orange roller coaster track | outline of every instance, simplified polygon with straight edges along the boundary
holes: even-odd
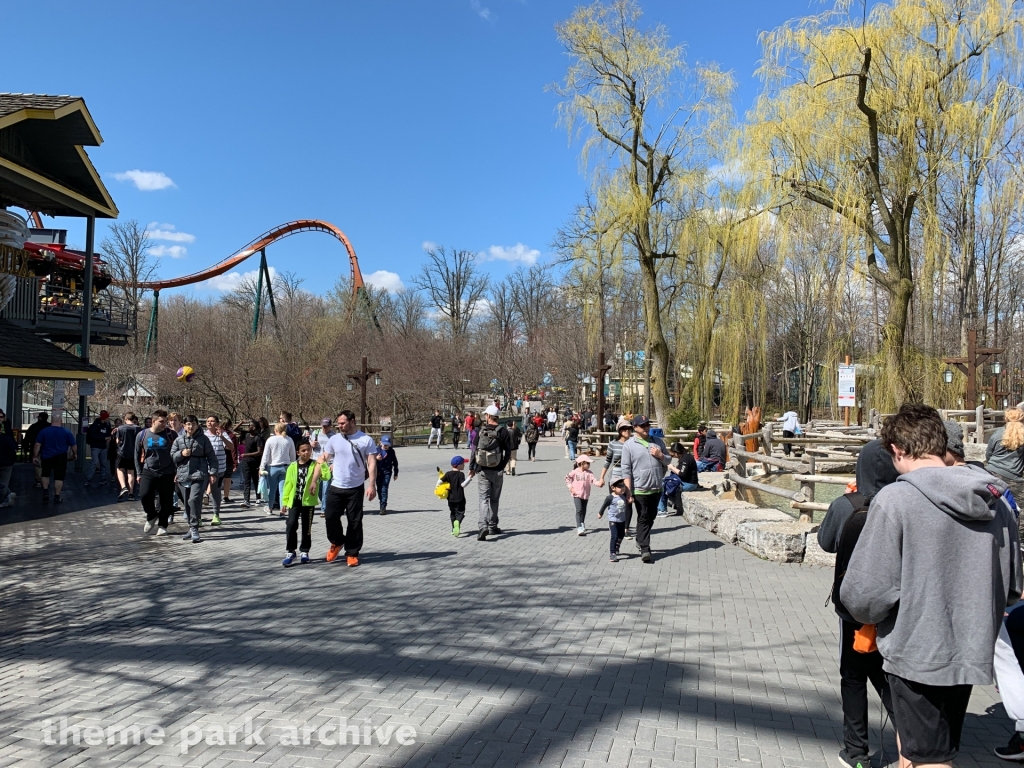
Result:
[[[331,235],[341,242],[348,254],[351,271],[353,296],[365,287],[356,254],[349,240],[341,230],[328,222],[313,219],[292,221],[274,228],[249,243],[233,255],[213,266],[204,270],[177,278],[140,283],[138,287],[156,291],[168,288],[181,287],[196,284],[225,273],[268,246],[291,235],[303,232],[321,232]]]
[[[265,249],[270,245],[291,235],[303,232],[322,232],[333,236],[344,246],[349,258],[353,296],[362,298],[365,302],[371,319],[379,331],[380,326],[369,300],[355,251],[347,237],[340,229],[325,221],[312,219],[292,221],[274,228],[255,239],[226,259],[204,270],[176,278],[138,283],[137,287],[153,291],[154,295],[146,344],[146,355],[148,359],[151,349],[156,347],[158,335],[159,297],[161,290],[196,284],[226,273],[255,254],[261,254],[260,272],[257,293],[259,298],[264,273],[268,282],[267,290],[271,308],[276,317],[272,291],[269,284],[270,276],[266,269]],[[253,323],[253,339],[258,333],[261,300],[257,298]]]

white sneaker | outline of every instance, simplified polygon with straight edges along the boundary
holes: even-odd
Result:
[[[152,520],[147,520],[144,527],[144,533],[149,534],[153,533],[155,524]]]
[[[168,534],[168,532],[166,528],[162,527],[158,527],[157,530],[156,535],[159,536],[163,536]]]
[[[582,525],[577,528],[577,535],[579,536],[583,536],[586,534],[586,530],[585,526]]]

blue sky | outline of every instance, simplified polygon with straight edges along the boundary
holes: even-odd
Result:
[[[5,28],[26,31],[5,37],[3,91],[82,95],[105,138],[103,146],[88,150],[125,218],[154,224],[164,278],[212,266],[272,226],[297,218],[323,218],[344,230],[356,249],[364,275],[391,272],[407,285],[419,270],[426,241],[480,252],[495,279],[529,260],[550,260],[554,233],[581,200],[587,185],[578,165],[578,149],[556,123],[557,96],[544,88],[563,77],[567,63],[553,30],[579,3],[561,0],[374,0],[327,2],[33,2],[0,1]],[[808,0],[645,0],[645,22],[666,24],[675,42],[686,43],[690,62],[715,60],[738,79],[737,108],[743,112],[757,95],[758,33],[825,6]],[[341,246],[325,235],[306,233],[267,249],[272,268],[297,272],[311,291],[324,292],[348,266]],[[84,226],[62,219],[74,244],[84,243]],[[195,290],[199,295],[216,295],[229,281]]]

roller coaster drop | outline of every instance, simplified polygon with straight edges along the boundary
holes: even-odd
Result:
[[[253,338],[258,334],[264,277],[271,309],[276,321],[276,311],[265,250],[270,245],[291,235],[303,232],[321,232],[334,236],[344,247],[349,257],[353,297],[365,301],[369,315],[376,327],[380,327],[367,295],[356,254],[349,240],[341,230],[330,223],[315,219],[292,221],[274,228],[249,243],[230,257],[207,269],[177,278],[139,283],[138,288],[153,290],[154,297],[146,343],[146,357],[152,348],[156,348],[158,337],[159,294],[162,289],[193,285],[225,273],[259,252],[261,261],[257,281],[257,292],[253,323]]]

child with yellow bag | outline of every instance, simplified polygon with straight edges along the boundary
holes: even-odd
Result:
[[[452,527],[452,536],[460,537],[460,527],[465,515],[466,499],[464,488],[467,483],[462,467],[465,463],[465,459],[460,456],[454,456],[451,461],[452,469],[444,474],[438,467],[439,478],[434,492],[438,497],[447,499]]]

